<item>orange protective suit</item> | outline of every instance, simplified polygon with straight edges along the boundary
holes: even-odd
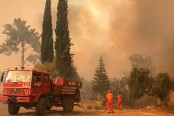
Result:
[[[107,107],[108,113],[113,113],[114,112],[113,105],[113,95],[109,90],[106,96],[107,102]]]
[[[117,99],[118,110],[122,110],[122,95],[120,94],[118,94],[118,101]]]

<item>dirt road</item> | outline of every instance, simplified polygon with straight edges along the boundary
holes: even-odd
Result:
[[[86,112],[82,109],[78,107],[75,107],[73,112],[68,114],[64,113],[63,113],[61,108],[51,108],[53,109],[49,112],[46,112],[45,116],[58,116],[56,115],[63,116],[78,116],[76,115],[83,116],[174,116],[174,112],[173,111],[169,111],[157,108],[143,109],[124,109],[121,111],[115,110],[115,112],[114,113],[110,113],[104,112],[104,114],[102,110],[97,112],[96,111],[92,111]],[[27,110],[23,108],[21,108],[19,114],[19,116],[35,116],[35,109],[33,108],[34,109],[29,109]],[[7,105],[5,105],[1,103],[0,104],[0,116],[9,116],[7,108]]]

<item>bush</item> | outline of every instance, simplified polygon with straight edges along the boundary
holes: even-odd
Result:
[[[168,106],[169,109],[174,111],[174,103],[169,103]]]
[[[102,101],[96,101],[94,104],[94,108],[95,110],[99,110],[103,108]]]
[[[158,97],[157,98],[161,99],[160,100],[160,102],[164,102],[164,103],[168,102],[168,98],[170,93],[172,89],[172,83],[171,78],[169,74],[164,72],[162,72],[158,74],[154,80],[153,86],[153,90],[152,90],[154,95]]]
[[[90,110],[94,108],[93,107],[92,105],[88,105],[87,108],[88,109]]]
[[[104,108],[103,103],[103,101],[97,100],[96,101],[92,101],[92,103],[88,105],[87,104],[87,109],[92,110],[92,109],[95,110],[102,110]]]
[[[44,64],[38,63],[34,66],[34,69],[44,71],[50,72],[50,73],[53,79],[54,78],[58,76],[58,72],[55,64],[55,59],[52,63],[46,62]]]

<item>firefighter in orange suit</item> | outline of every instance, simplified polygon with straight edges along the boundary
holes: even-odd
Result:
[[[114,112],[113,105],[113,95],[109,89],[108,92],[106,96],[107,103],[107,107],[108,113],[113,113]]]
[[[122,110],[122,96],[119,92],[118,95],[117,101],[118,109],[118,110]]]

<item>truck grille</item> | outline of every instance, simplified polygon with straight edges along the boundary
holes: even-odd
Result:
[[[22,89],[18,89],[14,88],[13,89],[9,89],[8,94],[17,94],[15,95],[19,94],[17,95],[21,94],[19,95],[23,94],[23,93]]]

